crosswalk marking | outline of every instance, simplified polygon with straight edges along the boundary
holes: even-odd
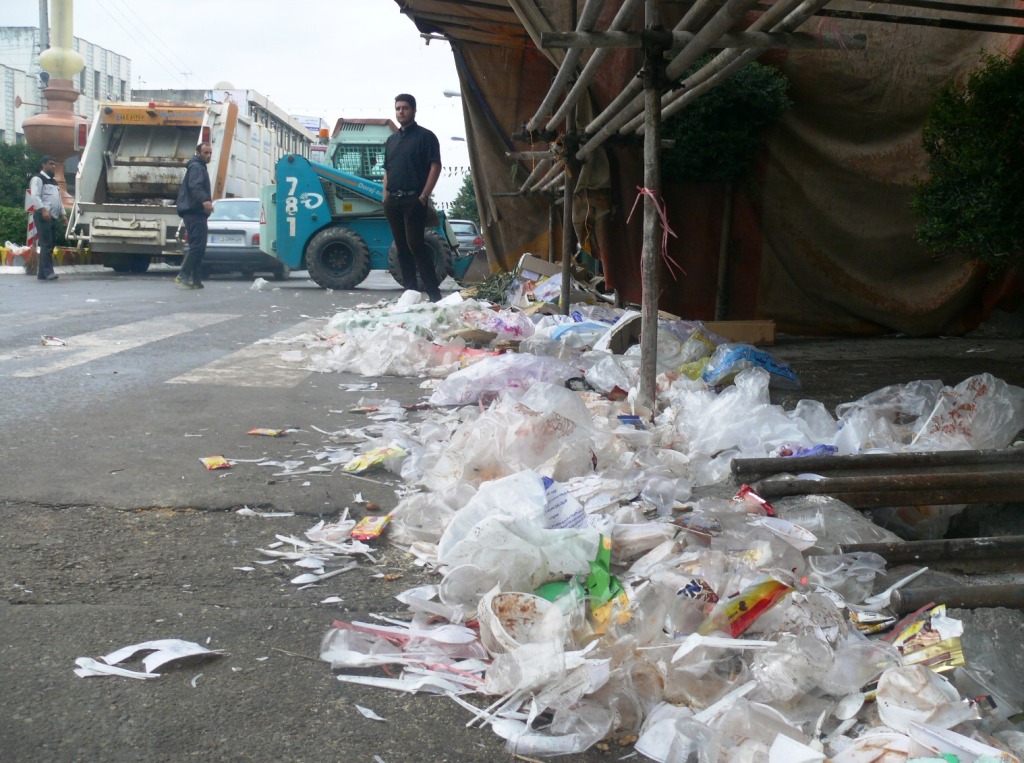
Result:
[[[284,343],[304,333],[312,333],[324,327],[324,319],[311,319],[281,331],[261,342],[247,347],[167,381],[170,384],[192,384],[197,383],[226,386],[262,388],[293,388],[312,373],[299,364],[289,364],[281,359],[281,352],[300,348]]]
[[[86,363],[204,327],[240,317],[232,314],[175,313],[171,315],[153,318],[82,334],[59,337],[66,342],[66,346],[54,347],[39,345],[29,348],[17,355],[0,356],[0,360],[39,360],[38,366],[10,373],[13,378],[32,378]]]

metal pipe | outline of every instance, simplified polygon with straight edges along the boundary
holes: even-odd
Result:
[[[562,61],[558,71],[548,91],[533,117],[527,123],[526,130],[531,132],[536,129],[545,116],[552,108],[575,73],[576,68],[582,54],[582,49],[570,49]],[[582,13],[576,27],[577,32],[591,31],[596,22],[604,5],[604,0],[586,0]]]
[[[993,585],[970,585],[903,589],[899,589],[891,594],[890,607],[895,613],[901,615],[915,612],[932,603],[942,603],[951,608],[964,609],[1003,607],[1020,610],[1024,609],[1024,586],[1017,584]]]
[[[862,454],[843,456],[817,456],[794,458],[764,458],[734,459],[730,467],[736,479],[746,482],[772,474],[791,472],[810,473],[844,471],[854,471],[864,469],[901,469],[931,467],[959,467],[967,465],[992,465],[1018,463],[1024,465],[1024,448],[1009,448],[1005,449],[912,452],[900,453]]]
[[[882,543],[840,544],[836,553],[842,554],[863,552],[879,554],[889,565],[930,563],[949,561],[1006,560],[1021,562],[1024,546],[1024,535],[909,541]]]

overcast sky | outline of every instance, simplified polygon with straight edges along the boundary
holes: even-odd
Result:
[[[255,89],[291,114],[322,117],[332,126],[339,117],[393,117],[393,97],[400,92],[411,92],[418,100],[417,122],[437,133],[446,169],[434,195],[439,202],[451,201],[463,182],[458,168],[469,168],[465,142],[451,140],[466,136],[460,99],[444,97],[444,90],[458,90],[458,81],[449,44],[436,40],[427,45],[410,19],[402,14],[394,0],[322,0],[313,4],[298,0],[74,0],[74,35],[132,59],[132,88],[182,88],[209,89],[225,81],[237,88]],[[0,4],[0,26],[39,26],[38,0],[3,0]]]

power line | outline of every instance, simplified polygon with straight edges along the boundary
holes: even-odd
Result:
[[[167,53],[166,58],[177,67],[182,68],[186,68],[187,64],[177,56],[176,52],[169,46],[157,35],[147,28],[146,22],[128,5],[124,4],[121,0],[109,0],[112,4],[121,6],[128,22],[136,26],[128,16],[132,16],[140,23],[137,27],[142,35],[148,38],[163,48]]]
[[[101,0],[96,0],[97,5],[110,16],[112,20],[126,32],[130,37],[145,36],[145,33],[136,29],[134,32],[121,23],[121,20],[108,9]],[[177,79],[177,73],[172,69],[167,67],[164,63],[154,57],[154,62],[161,68]],[[173,66],[175,65],[165,55],[165,60]],[[151,48],[151,53],[156,54],[159,52]]]

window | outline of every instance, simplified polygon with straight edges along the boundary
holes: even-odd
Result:
[[[119,98],[122,102],[127,100],[127,85],[126,81],[122,79],[120,82],[120,92]]]
[[[99,99],[101,98],[101,75],[99,71],[94,71],[93,96],[94,98]]]
[[[111,75],[107,75],[107,87],[106,91],[108,99],[114,97],[114,91],[113,78]]]

